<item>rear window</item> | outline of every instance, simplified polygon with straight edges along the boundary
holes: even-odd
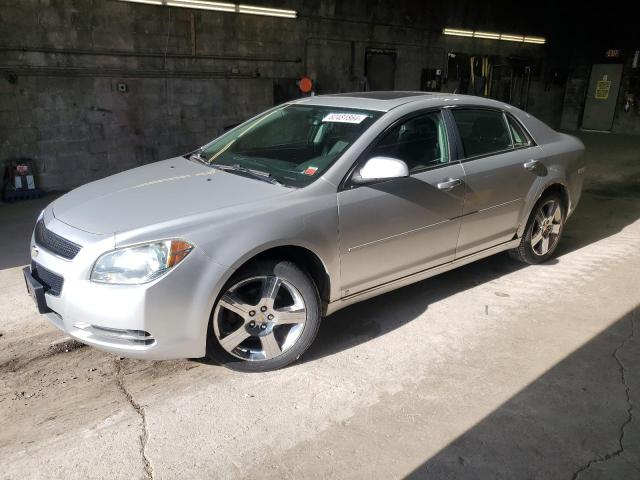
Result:
[[[451,112],[455,120],[460,134],[464,149],[465,157],[471,157],[489,154],[505,150],[512,148],[511,137],[503,116],[502,112],[489,110],[471,109],[452,109]]]

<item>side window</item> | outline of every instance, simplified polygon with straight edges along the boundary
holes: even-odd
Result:
[[[488,154],[501,151],[512,148],[511,137],[506,125],[503,114],[497,111],[476,109],[452,109],[451,111],[457,125],[462,141],[465,153],[465,158]]]
[[[440,112],[433,112],[414,117],[398,125],[389,131],[378,143],[368,157],[381,156],[396,158],[404,161],[409,168],[410,174],[426,168],[449,163],[449,150],[445,126]]]
[[[526,132],[522,127],[511,115],[508,114],[506,115],[508,123],[512,136],[514,145],[516,148],[529,146],[533,143],[532,140]]]

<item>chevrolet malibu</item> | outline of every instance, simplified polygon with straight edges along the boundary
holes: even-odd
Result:
[[[548,260],[558,245],[565,222],[579,202],[583,180],[583,145],[578,139],[555,131],[527,113],[505,103],[471,96],[417,92],[368,92],[303,98],[268,110],[187,155],[136,168],[77,188],[51,203],[38,218],[31,241],[32,262],[24,271],[27,288],[40,310],[52,323],[78,341],[118,355],[146,359],[204,357],[241,371],[262,371],[280,368],[298,359],[312,344],[322,318],[346,306],[503,251],[530,265]]]

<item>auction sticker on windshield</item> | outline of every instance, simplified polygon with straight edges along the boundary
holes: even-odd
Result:
[[[323,118],[322,122],[329,122],[348,123],[359,124],[369,116],[364,114],[340,113],[330,113]]]

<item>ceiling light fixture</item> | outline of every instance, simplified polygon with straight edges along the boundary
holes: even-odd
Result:
[[[474,38],[493,39],[500,39],[500,34],[495,33],[483,32],[476,31],[472,34]]]
[[[500,40],[510,41],[515,42],[520,42],[520,43],[524,42],[524,36],[511,35],[507,34],[501,34],[500,36]]]
[[[458,29],[448,28],[444,28],[443,33],[445,35],[479,38],[484,39],[500,40],[521,43],[543,44],[547,43],[545,37],[531,36],[526,36],[511,34],[505,34],[489,32]]]
[[[122,0],[125,1],[129,1],[134,3],[138,3],[156,5],[162,5],[162,0]]]
[[[236,5],[231,3],[213,2],[194,0],[167,0],[161,4],[168,6],[187,8],[210,10],[228,12],[236,12]]]
[[[445,28],[443,32],[446,35],[451,35],[467,37],[473,37],[474,32],[469,30],[465,30],[455,29]]]
[[[543,37],[524,36],[524,42],[527,43],[541,44],[545,44],[547,40]]]
[[[283,18],[297,18],[297,12],[294,10],[272,8],[222,2],[218,2],[203,0],[120,0],[134,3],[138,3],[154,5],[196,9],[257,15],[278,17]]]
[[[297,12],[293,10],[278,9],[262,7],[253,6],[240,4],[238,7],[238,12],[241,13],[259,15],[273,16],[287,18],[297,18]]]

